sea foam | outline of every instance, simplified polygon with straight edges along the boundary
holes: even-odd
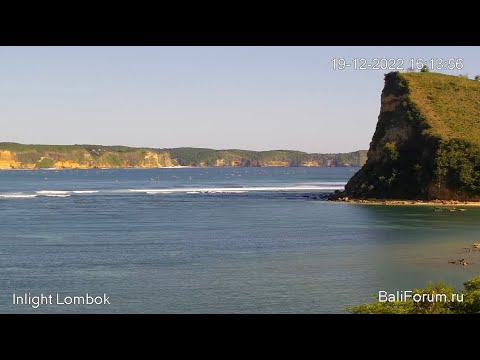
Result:
[[[50,190],[39,190],[41,191],[36,191],[36,194],[41,195],[47,195],[45,196],[52,195],[65,195],[70,193],[70,191],[66,191]]]
[[[38,195],[28,194],[0,194],[0,198],[34,198]]]
[[[303,185],[299,186],[295,186],[275,187],[271,186],[267,187],[245,187],[223,188],[175,188],[153,189],[128,189],[129,192],[154,194],[159,193],[186,193],[190,194],[203,193],[239,193],[259,191],[266,191],[270,192],[281,191],[316,191],[339,190],[344,189],[344,186],[336,185]]]

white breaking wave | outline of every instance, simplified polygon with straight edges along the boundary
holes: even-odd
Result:
[[[0,198],[34,198],[38,195],[24,194],[0,194]]]
[[[75,190],[71,191],[57,190],[39,190],[41,191],[36,191],[36,194],[49,197],[69,197],[71,193],[76,194],[92,194],[100,192],[96,190]]]
[[[11,199],[20,198],[35,198],[40,195],[42,196],[49,197],[68,197],[71,195],[67,194],[54,193],[44,192],[37,192],[37,194],[21,194],[17,193],[5,194],[0,194],[0,198],[13,198]]]
[[[326,183],[319,185],[309,185],[305,184],[294,186],[252,186],[248,187],[216,188],[214,187],[210,188],[206,187],[200,188],[179,188],[147,189],[117,189],[91,190],[74,190],[70,191],[62,190],[43,190],[35,191],[35,194],[17,193],[6,193],[0,194],[0,198],[34,198],[38,196],[47,197],[54,197],[63,198],[70,197],[71,194],[84,195],[94,194],[99,192],[107,194],[112,193],[123,193],[127,192],[134,193],[145,193],[149,195],[184,193],[189,194],[239,194],[249,192],[271,192],[294,191],[324,191],[343,190],[345,183]]]
[[[344,186],[325,186],[318,185],[314,186],[298,186],[276,187],[248,187],[226,188],[177,188],[155,189],[128,189],[129,192],[146,193],[150,194],[163,193],[187,193],[191,194],[204,193],[240,193],[258,191],[268,191],[272,192],[277,191],[312,191],[335,190],[340,190],[344,189]]]
[[[40,191],[36,191],[36,194],[41,195],[65,195],[70,193],[70,191],[62,191],[46,190],[42,190]]]
[[[206,191],[206,193],[222,194],[223,193],[245,193],[248,191],[242,190],[243,191],[237,190],[222,191],[218,191],[214,190],[215,191]]]
[[[214,194],[227,193],[244,193],[248,191],[229,190],[231,191],[189,191],[185,193],[190,194],[199,194],[210,193]]]

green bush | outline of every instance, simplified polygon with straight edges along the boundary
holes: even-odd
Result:
[[[53,159],[44,157],[41,161],[37,163],[36,168],[53,168],[54,166],[55,161]]]
[[[455,292],[455,288],[444,283],[429,284],[425,289],[420,289],[413,290],[412,294],[428,294],[434,300],[436,294],[445,294],[447,301],[435,301],[431,302],[427,301],[415,302],[412,298],[405,301],[385,302],[378,302],[347,307],[347,311],[356,314],[480,314],[480,276],[463,283],[465,290],[457,293],[461,299],[463,294],[463,301],[451,301],[452,296]]]
[[[445,187],[457,189],[461,193],[463,192],[471,196],[480,196],[480,147],[464,140],[454,139],[453,140],[440,142],[440,144],[435,161],[436,168],[434,173],[436,177],[436,182],[438,189]]]
[[[398,158],[398,151],[395,143],[393,142],[387,142],[384,146],[384,151],[386,160],[389,161],[396,161]]]
[[[424,73],[426,72],[430,72],[430,70],[428,66],[426,65],[425,65],[421,68],[420,72]]]

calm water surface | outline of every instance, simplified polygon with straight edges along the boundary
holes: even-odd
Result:
[[[475,257],[462,249],[480,240],[480,209],[469,208],[464,212],[434,212],[432,207],[404,206],[378,206],[336,203],[318,200],[318,195],[342,188],[358,168],[184,168],[174,169],[0,171],[0,312],[191,313],[343,313],[347,305],[369,302],[379,290],[405,290],[423,286],[429,280],[445,280],[457,286],[480,273],[479,265],[464,267],[449,264],[448,260]],[[111,306],[44,306],[35,310],[28,306],[12,305],[12,293],[48,294],[57,292],[61,295],[108,294]]]

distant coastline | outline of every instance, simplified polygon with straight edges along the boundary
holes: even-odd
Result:
[[[83,145],[29,145],[14,143],[0,143],[0,169],[6,170],[11,169],[69,169],[156,168],[216,167],[359,167],[366,163],[367,151],[363,150],[347,153],[322,154],[288,150],[254,151],[233,149],[219,150],[200,148],[140,148],[121,146]]]
[[[113,169],[124,170],[153,169],[181,169],[196,168],[191,166],[182,166],[176,165],[174,166],[170,166],[148,167],[101,167],[103,168],[97,167],[72,167],[68,168],[64,167],[56,168],[0,168],[0,171],[40,171],[38,170],[45,171],[50,171],[73,170],[109,170]]]
[[[400,206],[422,206],[445,207],[454,207],[456,210],[456,207],[471,206],[480,206],[480,201],[468,201],[446,200],[419,200],[379,199],[353,199],[346,197],[332,200],[333,202],[342,203],[340,202],[354,204],[375,205]]]

